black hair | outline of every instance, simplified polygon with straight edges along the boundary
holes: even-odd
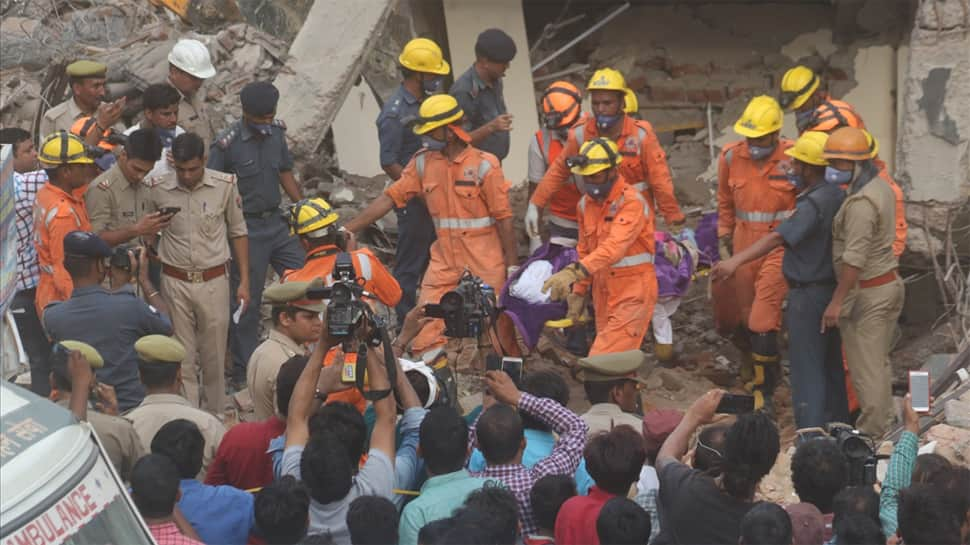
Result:
[[[144,110],[154,110],[178,104],[182,96],[175,87],[166,83],[156,83],[148,86],[143,93],[142,98],[142,102]]]
[[[842,519],[852,514],[860,514],[866,516],[875,522],[880,524],[879,515],[879,496],[871,486],[859,485],[861,486],[848,486],[836,494],[832,504],[833,522],[833,528],[837,530],[839,524]]]
[[[925,453],[917,456],[912,473],[912,484],[937,482],[938,478],[953,466],[946,458],[939,454],[935,453]]]
[[[562,505],[569,499],[577,495],[576,483],[571,475],[547,475],[536,481],[530,492],[530,501],[535,519],[539,528],[550,530],[554,529],[557,516]]]
[[[924,484],[915,484],[906,489],[900,490],[897,515],[898,525],[898,532],[906,545],[960,544],[962,517],[958,519],[947,503],[942,489],[938,485]]]
[[[451,517],[441,519],[429,522],[422,527],[418,532],[417,541],[418,545],[440,545],[444,536],[455,526],[455,519]]]
[[[614,497],[604,504],[596,520],[596,529],[599,540],[602,545],[647,545],[651,532],[651,523],[650,516],[640,505],[625,497]]]
[[[90,274],[96,263],[99,258],[86,256],[74,255],[65,255],[63,261],[64,268],[72,278],[80,278]]]
[[[626,496],[632,484],[638,479],[646,457],[644,442],[641,434],[628,425],[618,425],[608,432],[600,432],[588,440],[583,451],[589,473],[598,487],[612,494]]]
[[[287,475],[261,488],[254,498],[254,516],[259,535],[268,543],[276,545],[293,545],[298,543],[305,537],[308,526],[308,517],[310,501],[306,488],[292,476]]]
[[[728,430],[725,441],[722,480],[725,490],[731,495],[740,499],[747,499],[751,497],[759,481],[770,471],[776,460],[780,447],[778,430],[773,420],[762,411],[740,415],[735,423]]]
[[[792,543],[793,532],[792,523],[789,515],[783,508],[776,504],[768,502],[757,502],[743,517],[740,524],[740,532],[741,542],[745,545],[788,545]],[[843,545],[840,541],[839,545]]]
[[[331,534],[328,531],[323,533],[319,533],[309,534],[300,541],[300,545],[334,545],[334,541]]]
[[[695,447],[693,458],[693,467],[712,477],[718,477],[722,471],[724,450],[726,441],[727,432],[730,426],[726,424],[715,424],[703,428],[699,434],[697,440],[700,444]]]
[[[342,445],[349,459],[356,461],[364,454],[367,440],[367,428],[363,417],[354,406],[344,402],[334,402],[324,406],[309,420],[310,436],[328,433],[338,439],[338,443]]]
[[[965,521],[970,521],[970,468],[954,465],[941,475],[939,479],[931,484],[940,490],[945,501],[950,510],[961,526]]]
[[[176,381],[180,368],[180,364],[174,363],[149,363],[139,360],[138,365],[139,373],[142,384],[147,388],[154,389],[173,385]]]
[[[185,419],[175,419],[165,424],[157,431],[150,444],[151,453],[164,455],[170,458],[174,463],[181,479],[193,479],[198,475],[202,467],[205,441],[201,432],[195,423]]]
[[[518,541],[518,503],[514,495],[502,485],[488,482],[483,487],[474,491],[467,496],[462,509],[456,516],[460,521],[464,513],[465,517],[470,513],[474,513],[484,518],[488,525],[487,530],[490,537],[486,542],[495,545],[515,545]]]
[[[183,162],[190,161],[194,159],[202,159],[205,155],[205,147],[203,139],[197,134],[190,132],[185,132],[175,138],[172,145],[172,151],[173,159],[177,162]]]
[[[349,456],[340,436],[328,431],[320,433],[311,433],[301,457],[300,465],[302,478],[309,490],[312,498],[322,504],[327,504],[343,499],[350,492],[357,467],[358,458]]]
[[[497,465],[510,463],[519,452],[524,436],[523,427],[521,418],[516,410],[506,405],[499,404],[486,409],[479,418],[476,430],[477,438],[479,447],[488,464]]]
[[[65,374],[67,369],[61,369],[54,366],[51,371],[52,381],[52,387],[57,390],[68,393],[72,392],[72,388],[70,378]]]
[[[292,357],[283,363],[277,373],[276,382],[276,400],[278,412],[283,416],[287,416],[289,404],[294,390],[299,378],[308,362],[309,357],[305,355],[297,355]]]
[[[28,131],[18,127],[5,127],[0,129],[0,144],[8,144],[15,147],[25,141],[31,140],[31,133]]]
[[[421,423],[419,431],[419,443],[424,461],[429,472],[434,475],[440,475],[454,472],[460,470],[464,465],[467,457],[468,437],[468,425],[464,418],[453,407],[434,407],[426,415]]]
[[[397,509],[393,502],[386,498],[378,496],[364,496],[355,499],[350,503],[346,517],[346,523],[349,530],[352,545],[386,545],[398,543],[398,523],[399,519]]]
[[[159,519],[171,516],[178,499],[180,479],[178,469],[169,457],[158,454],[147,454],[136,461],[131,471],[130,477],[131,497],[141,515],[146,518]]]
[[[141,128],[128,135],[124,148],[127,157],[135,159],[154,162],[158,161],[161,157],[163,147],[157,132],[154,128]]]
[[[433,545],[497,545],[502,544],[513,545],[512,541],[501,541],[507,538],[500,535],[492,521],[486,513],[459,508],[453,517],[449,519],[450,524],[445,526]]]
[[[569,388],[565,381],[559,373],[548,371],[538,371],[527,374],[524,378],[522,386],[522,391],[529,393],[536,397],[552,399],[564,407],[569,404]],[[532,429],[540,431],[550,431],[551,429],[548,425],[539,419],[520,410],[520,415],[524,429]]]
[[[584,382],[584,388],[588,401],[592,404],[611,403],[610,393],[614,388],[623,386],[627,379],[618,379],[607,381],[594,381]]]
[[[815,505],[824,514],[831,513],[833,500],[836,494],[849,483],[849,463],[842,450],[831,437],[805,441],[798,446],[791,460],[791,476],[795,491],[801,501]]]
[[[835,534],[835,541],[840,545],[882,545],[885,541],[885,537],[879,524],[872,520],[867,516],[859,514],[852,514],[841,520],[838,531]]]
[[[430,387],[427,377],[419,371],[413,369],[405,372],[405,376],[418,397],[422,406],[425,406],[430,396]]]
[[[298,309],[295,307],[287,305],[275,305],[271,307],[271,318],[273,325],[280,325],[280,316],[285,314],[292,319],[295,319]]]

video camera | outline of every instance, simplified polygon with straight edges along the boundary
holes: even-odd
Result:
[[[828,424],[824,428],[808,428],[796,431],[798,439],[797,444],[809,440],[821,440],[834,441],[849,462],[849,486],[871,485],[875,483],[877,479],[876,470],[879,457],[876,453],[872,439],[847,424],[834,422]]]
[[[479,278],[466,269],[459,281],[458,285],[455,290],[445,293],[441,298],[439,304],[425,304],[425,315],[432,318],[442,318],[445,322],[445,335],[454,338],[478,338],[486,329],[489,321],[494,315],[496,311],[496,298],[494,289]]]

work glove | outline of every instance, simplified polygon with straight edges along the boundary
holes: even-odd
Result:
[[[539,211],[537,206],[529,201],[524,220],[527,234],[531,238],[539,238]]]
[[[550,293],[550,299],[554,301],[560,301],[565,300],[572,291],[572,284],[577,281],[584,280],[587,276],[585,270],[577,263],[573,263],[559,271],[548,279],[542,286],[542,293]]]
[[[569,293],[566,298],[567,306],[567,311],[566,318],[570,320],[575,324],[587,321],[588,319],[588,314],[586,306],[586,296],[575,293]]]
[[[733,254],[733,237],[730,235],[726,235],[719,238],[718,241],[718,249],[721,260],[726,260],[730,258]]]

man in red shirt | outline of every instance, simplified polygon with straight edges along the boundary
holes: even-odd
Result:
[[[629,425],[619,425],[609,431],[595,435],[588,441],[584,451],[587,468],[595,483],[587,496],[576,496],[566,501],[560,509],[555,526],[555,545],[600,545],[597,530],[597,520],[604,505],[614,497],[626,497],[633,483],[637,481],[646,458],[642,435]]]

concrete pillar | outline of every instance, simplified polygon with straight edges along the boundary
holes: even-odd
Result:
[[[879,157],[887,163],[891,173],[894,167],[896,130],[896,106],[895,102],[896,78],[896,53],[892,47],[888,45],[859,48],[855,55],[853,79],[857,82],[857,86],[843,96],[844,100],[855,107],[865,123],[866,127],[880,144]]]
[[[334,138],[334,145],[338,164],[341,169],[349,173],[365,177],[372,177],[383,173],[379,159],[379,142],[375,122],[380,112],[376,99],[367,82],[362,79],[350,91],[336,115],[331,126]]]

